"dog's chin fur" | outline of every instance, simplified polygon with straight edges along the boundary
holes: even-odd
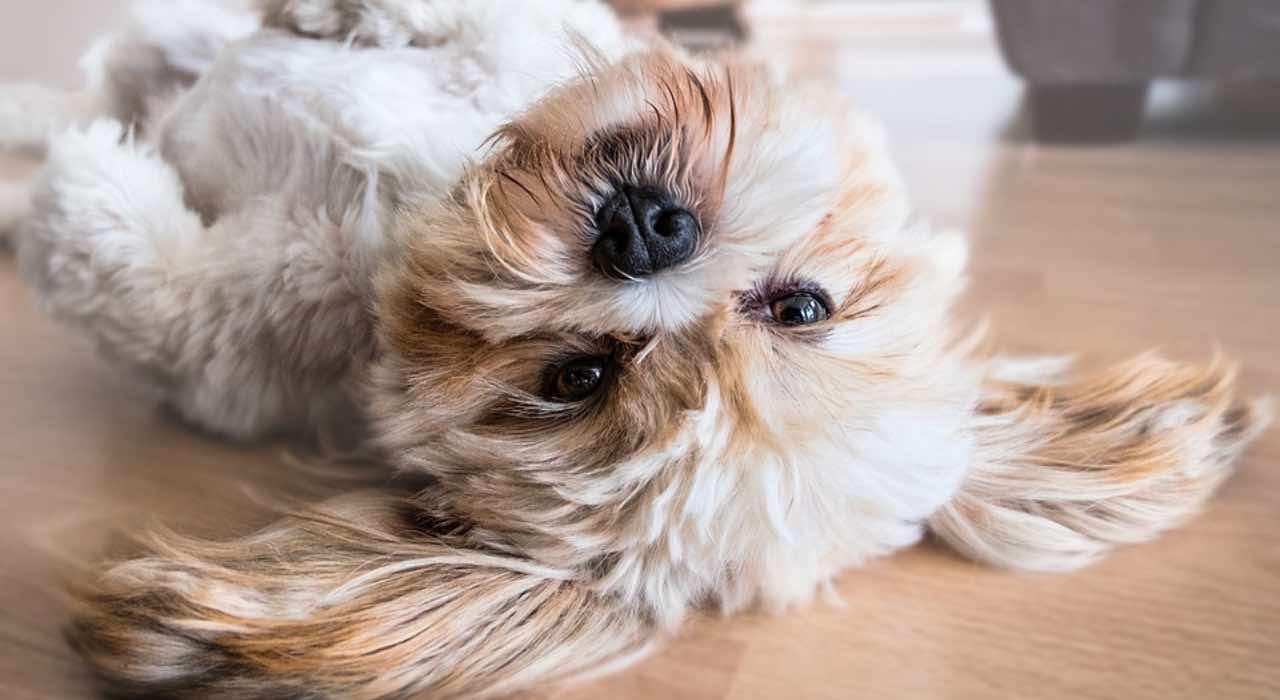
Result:
[[[255,535],[225,544],[156,536],[148,555],[117,564],[79,586],[71,640],[104,679],[127,691],[208,697],[443,697],[492,695],[624,665],[671,633],[694,608],[783,608],[806,600],[840,570],[915,543],[927,529],[968,556],[1011,568],[1058,570],[1080,566],[1117,544],[1145,540],[1191,516],[1225,477],[1239,451],[1266,424],[1266,405],[1238,403],[1223,362],[1197,369],[1146,356],[1102,373],[1078,375],[1061,362],[986,359],[952,326],[950,306],[963,285],[965,241],[914,222],[879,128],[828,92],[775,85],[764,72],[734,59],[698,60],[665,45],[629,46],[603,7],[569,0],[533,3],[379,0],[264,1],[264,30],[246,39],[243,18],[223,17],[165,36],[144,20],[109,47],[97,104],[135,129],[104,121],[57,136],[16,231],[21,267],[48,307],[152,383],[194,425],[238,439],[296,429],[371,446],[398,468],[432,476],[435,486],[418,495],[362,491],[294,515]],[[690,261],[642,280],[611,280],[593,267],[594,212],[623,184],[664,189],[701,221],[702,236]],[[547,375],[569,357],[608,357],[606,385],[581,403],[544,397]],[[769,303],[799,290],[823,299],[831,318],[805,327],[774,323]]]

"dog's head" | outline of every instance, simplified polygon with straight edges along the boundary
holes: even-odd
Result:
[[[469,172],[449,202],[409,214],[400,233],[402,255],[382,279],[381,320],[385,351],[377,399],[385,439],[402,464],[438,474],[468,518],[514,534],[524,548],[553,550],[545,556],[589,559],[606,576],[627,576],[617,559],[660,557],[708,567],[693,586],[750,563],[787,566],[801,578],[912,541],[921,520],[952,493],[967,457],[968,441],[958,428],[972,398],[972,383],[946,356],[948,306],[959,286],[964,244],[909,224],[907,204],[877,128],[826,93],[780,89],[750,66],[703,63],[661,48],[602,68],[548,96],[497,134],[492,155]],[[761,585],[756,572],[743,572],[748,587]]]

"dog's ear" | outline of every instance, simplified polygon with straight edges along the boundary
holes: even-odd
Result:
[[[654,634],[643,615],[586,589],[569,574],[511,555],[459,524],[434,515],[421,501],[373,491],[343,498],[239,540],[219,544],[157,536],[147,556],[120,563],[76,590],[78,604],[68,637],[113,690],[162,697],[470,697],[506,694],[536,683],[579,675],[634,659],[644,652]]]
[[[1191,517],[1230,473],[1236,456],[1267,424],[1270,414],[1268,402],[1238,403],[1234,396],[1234,372],[1217,362],[1201,367],[1176,364],[1151,356],[1143,356],[1105,371],[1082,377],[1071,376],[1063,362],[992,364],[974,422],[975,456],[971,471],[957,496],[929,521],[934,534],[967,556],[1001,566],[1039,570],[1065,570],[1083,565],[1117,544],[1145,541]]]

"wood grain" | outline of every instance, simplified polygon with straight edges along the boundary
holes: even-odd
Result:
[[[887,122],[920,212],[944,226],[968,229],[974,238],[973,282],[964,313],[988,317],[1002,346],[1019,351],[1079,351],[1087,358],[1112,359],[1157,345],[1179,358],[1207,358],[1215,341],[1244,363],[1243,385],[1252,392],[1280,391],[1280,112],[1218,95],[1163,88],[1155,94],[1153,118],[1139,143],[1098,149],[1041,148],[1024,141],[1017,83],[1002,70],[980,17],[895,21],[765,9],[755,48],[800,74],[832,79]],[[1125,549],[1086,571],[1060,576],[1016,575],[966,563],[929,544],[842,576],[836,588],[843,605],[823,601],[786,615],[699,620],[667,649],[631,671],[568,691],[563,697],[720,699],[795,698],[1277,698],[1280,687],[1280,432],[1265,435],[1202,518],[1154,544]],[[73,561],[108,545],[116,533],[154,519],[203,532],[242,530],[256,517],[247,492],[297,489],[307,476],[285,466],[279,447],[239,448],[197,436],[164,416],[135,385],[33,309],[9,258],[0,260],[0,698],[92,698],[92,687],[58,634],[63,618],[58,581]],[[70,71],[60,50],[35,65],[41,42],[20,38],[22,22],[6,9],[0,64],[58,78]],[[84,3],[63,0],[19,10],[31,20],[57,16],[70,34],[88,35],[98,24],[67,9]],[[12,178],[23,167],[11,158],[0,170]]]

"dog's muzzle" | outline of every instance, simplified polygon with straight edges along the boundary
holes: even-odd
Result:
[[[593,259],[597,268],[608,277],[624,279],[644,277],[680,264],[688,260],[696,249],[701,230],[698,220],[689,210],[677,204],[668,193],[652,188],[628,187],[621,188],[599,211],[596,217],[599,237],[592,250]]]

